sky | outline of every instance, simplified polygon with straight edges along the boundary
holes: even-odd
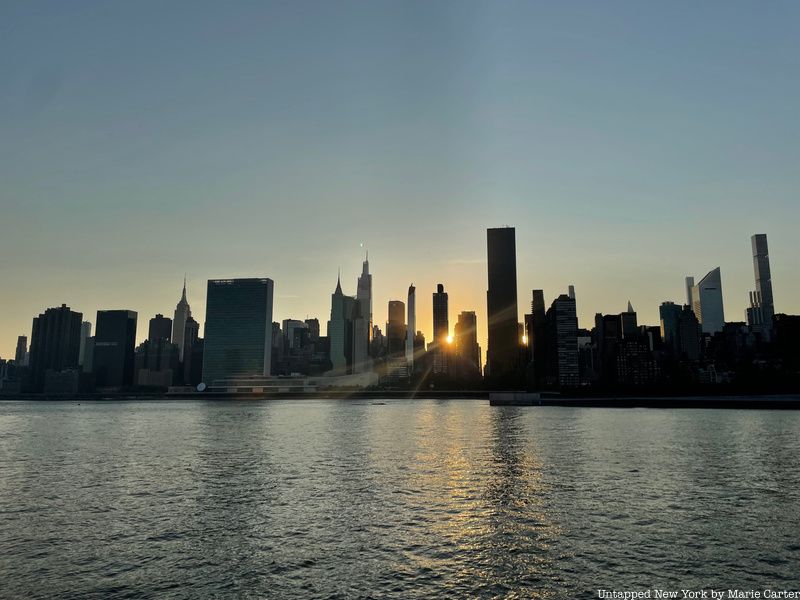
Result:
[[[275,281],[274,319],[318,317],[325,327],[339,268],[345,293],[354,294],[366,247],[373,273],[374,321],[385,324],[388,299],[404,299],[410,282],[417,287],[417,326],[431,337],[431,295],[440,281],[449,293],[451,329],[461,310],[476,310],[482,347],[486,347],[486,227],[515,226],[520,317],[530,306],[531,289],[543,288],[547,304],[574,283],[580,326],[591,327],[595,312],[620,313],[630,299],[642,323],[656,324],[661,301],[684,301],[684,278],[721,266],[726,320],[742,320],[753,278],[750,235],[768,233],[777,312],[800,313],[800,118],[800,3],[792,1],[535,2],[459,1],[117,2],[3,0],[0,14],[0,357],[12,357],[18,334],[30,334],[32,318],[48,307],[67,304],[93,323],[97,309],[127,308],[139,312],[139,340],[147,336],[147,320],[158,312],[171,317],[186,273],[192,312],[202,326],[208,278],[269,277]]]

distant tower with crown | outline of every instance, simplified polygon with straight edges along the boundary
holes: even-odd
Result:
[[[172,343],[177,345],[179,350],[179,360],[184,361],[184,336],[187,319],[191,317],[191,310],[186,295],[186,278],[184,278],[183,289],[181,298],[177,305],[174,313],[172,337]]]

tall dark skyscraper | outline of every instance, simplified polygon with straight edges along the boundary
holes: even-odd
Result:
[[[404,302],[397,300],[390,300],[388,304],[388,320],[386,329],[388,352],[390,356],[397,355],[405,355],[406,325],[405,320],[405,306]]]
[[[679,319],[684,308],[672,302],[663,302],[660,306],[659,311],[661,331],[661,335],[665,348],[674,356],[680,356],[680,350]]]
[[[433,373],[443,373],[447,372],[447,358],[449,347],[448,341],[449,333],[449,315],[448,317],[449,305],[448,294],[444,291],[444,287],[441,283],[437,285],[437,291],[432,294],[433,312]]]
[[[203,381],[210,386],[217,379],[258,376],[269,376],[271,371],[273,293],[274,285],[272,280],[267,278],[209,280],[207,290],[206,322],[204,330]]]
[[[545,381],[547,357],[547,326],[544,292],[540,289],[532,290],[531,313],[526,316],[526,330],[529,359],[532,363],[532,370],[529,376],[534,387],[542,386]]]
[[[774,306],[768,246],[766,234],[756,234],[751,237],[756,291],[750,293],[751,308],[747,311],[748,324],[758,326],[768,335],[772,328],[775,311]]]
[[[148,340],[154,343],[160,340],[171,341],[172,329],[172,320],[163,316],[162,314],[158,314],[149,320]]]
[[[70,308],[63,303],[60,308],[49,308],[43,313],[33,319],[29,362],[31,374],[31,382],[33,391],[39,392],[44,388],[45,375],[48,370],[59,371],[78,368],[78,362],[80,343],[82,314],[70,310]]]
[[[137,312],[128,310],[99,310],[97,314],[93,363],[93,368],[95,375],[95,382],[98,387],[118,387],[129,386],[134,383],[135,359],[135,346],[137,323]]]
[[[447,343],[447,337],[449,336],[448,295],[444,290],[444,286],[441,283],[437,285],[437,291],[432,294],[433,308],[433,335],[435,343],[443,345]]]
[[[579,364],[577,338],[578,334],[578,325],[575,299],[566,294],[562,294],[554,300],[550,308],[547,312],[549,353],[548,366],[548,379],[551,384],[568,387],[575,387],[579,385]]]
[[[471,371],[476,375],[480,375],[481,371],[481,352],[477,336],[477,319],[474,311],[462,311],[459,315],[454,328],[454,342],[455,354],[458,360],[458,366],[459,374],[463,377],[469,377]]]
[[[515,373],[518,367],[519,351],[519,340],[516,269],[515,229],[510,227],[503,228],[491,228],[487,230],[488,282],[487,301],[488,321],[487,376],[496,377]]]
[[[184,358],[183,363],[183,382],[186,384],[195,383],[199,383],[202,369],[202,363],[195,365],[196,356],[193,350],[199,339],[199,324],[193,317],[189,316],[186,320],[184,329],[183,346],[184,344],[183,353]],[[196,381],[193,380],[193,373],[195,376]]]

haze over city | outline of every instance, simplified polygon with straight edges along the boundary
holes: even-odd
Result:
[[[657,324],[659,303],[684,299],[683,278],[721,266],[727,320],[743,320],[753,280],[750,234],[768,233],[777,311],[800,313],[797,224],[800,220],[799,32],[800,8],[797,4],[584,3],[544,6],[531,3],[309,3],[237,5],[236,11],[217,3],[44,3],[5,3],[0,10],[0,62],[5,79],[0,96],[0,246],[3,280],[0,296],[0,356],[13,355],[16,336],[30,333],[32,316],[65,302],[92,321],[98,308],[130,308],[144,317],[172,311],[187,272],[189,301],[202,327],[207,278],[268,276],[275,281],[274,319],[327,317],[339,267],[345,293],[353,294],[366,248],[374,276],[374,323],[384,325],[388,299],[403,299],[410,282],[418,288],[417,328],[431,332],[430,295],[441,281],[449,293],[451,313],[476,310],[481,344],[486,345],[486,227],[516,227],[520,319],[534,287],[544,289],[548,303],[574,283],[580,326],[589,327],[595,312],[621,312],[631,300],[641,323]]]

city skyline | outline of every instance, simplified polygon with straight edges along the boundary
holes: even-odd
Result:
[[[593,307],[591,299],[582,295],[580,285],[571,283],[565,285],[560,289],[544,289],[545,306],[549,306],[559,295],[566,294],[571,286],[576,285],[578,327],[589,329],[594,325],[594,317],[596,313],[614,313],[622,311],[624,291],[619,304],[602,309]],[[83,312],[84,320],[96,325],[93,319],[97,311],[122,310],[131,310],[138,313],[143,325],[137,328],[136,337],[137,346],[149,338],[149,330],[146,324],[150,319],[164,312],[171,313],[171,306],[151,314],[138,309],[135,303],[129,303],[122,308],[104,307],[89,310],[62,302],[43,306],[38,312],[64,304],[76,311]],[[470,306],[456,296],[448,311],[454,317],[463,311],[476,312],[478,323],[478,342],[483,350],[482,361],[486,361],[485,351],[488,346],[488,334],[486,296],[485,290],[483,296],[483,303]],[[674,302],[680,306],[686,303],[685,292],[685,281],[679,281],[672,296],[656,300],[652,304],[636,302],[639,323],[657,325],[660,320],[659,307],[662,302]],[[187,298],[192,298],[191,283],[184,280],[177,307],[186,306],[190,315],[194,316],[200,325],[200,335],[203,336],[206,314],[206,301],[205,294],[187,302]],[[746,311],[749,306],[749,292],[742,293],[742,298],[731,298],[732,293],[728,286],[726,273],[722,272],[724,306],[742,304],[742,311],[731,313],[730,308],[726,309],[725,322],[746,322]],[[431,303],[418,303],[416,310],[417,330],[422,331],[428,340],[433,340],[433,308]],[[326,323],[330,310],[330,291],[326,299],[327,308],[319,314],[296,314],[291,312],[279,313],[278,300],[282,295],[276,290],[273,321],[279,323],[287,319],[296,319],[317,318]],[[355,297],[357,290],[357,280],[366,273],[367,261],[362,254],[360,273],[342,282],[343,276],[339,272],[337,284],[341,284],[344,295]],[[522,326],[530,301],[530,288],[518,289],[518,323]],[[13,357],[16,352],[17,337],[22,336],[31,336],[31,328],[29,324],[27,330],[23,330],[11,340],[2,340],[0,347],[7,345],[14,349],[9,353],[0,352],[2,358]],[[379,309],[373,313],[375,323],[386,336],[386,325],[388,321],[388,313],[381,319],[382,311]],[[750,262],[745,261],[750,270],[750,282],[742,287],[753,290],[755,275],[753,270],[752,253],[750,253]],[[385,306],[396,298],[390,297],[385,299],[378,297],[375,306]],[[791,308],[784,309],[779,298],[775,313],[794,313]],[[302,299],[291,294],[283,294],[283,300],[291,300],[287,304],[296,303]],[[205,292],[205,284],[212,280],[246,278],[238,277],[213,278],[202,282],[202,287]],[[518,273],[525,270],[517,252],[517,267]],[[774,265],[776,261],[774,253],[770,250],[770,264]],[[627,294],[624,301],[630,304],[635,295]],[[440,283],[435,283],[430,291],[434,295]],[[482,261],[484,269],[483,277],[486,278],[486,260]],[[450,336],[454,334],[453,322],[450,326]],[[275,282],[275,286],[278,291],[281,282]],[[744,243],[745,251],[749,247],[749,243]],[[397,298],[405,298],[405,295],[397,294]],[[481,261],[476,261],[475,265],[481,265]],[[778,256],[777,263],[783,263]],[[778,289],[782,282],[778,279]],[[359,248],[359,252],[364,252],[363,248]],[[188,306],[197,307],[189,310]],[[353,280],[348,287],[349,279]],[[773,266],[773,273],[777,272]],[[370,278],[376,273],[372,272]]]
[[[91,317],[98,309],[128,308],[144,316],[172,315],[183,272],[189,275],[188,299],[196,319],[203,324],[205,281],[221,277],[271,277],[276,281],[275,318],[325,317],[335,271],[341,266],[346,292],[353,294],[365,244],[373,262],[374,322],[382,324],[387,299],[403,298],[410,281],[423,299],[441,282],[450,293],[451,313],[476,310],[482,348],[486,349],[484,228],[516,225],[519,305],[526,305],[531,289],[545,289],[547,303],[574,283],[581,326],[590,324],[594,312],[619,312],[630,298],[645,323],[656,323],[661,300],[681,301],[683,276],[722,267],[726,316],[740,321],[753,288],[751,252],[743,241],[758,231],[770,237],[776,311],[800,314],[800,280],[794,270],[800,246],[795,230],[800,217],[799,137],[800,82],[788,57],[800,53],[800,40],[791,25],[800,19],[800,5],[780,1],[770,5],[646,6],[629,3],[556,5],[452,3],[297,3],[228,8],[211,4],[142,7],[89,2],[69,6],[48,2],[4,4],[0,56],[11,57],[0,102],[3,287],[0,291],[0,357],[14,356],[16,336],[30,333],[31,317],[63,302]],[[419,301],[418,328],[431,331],[431,307]]]

